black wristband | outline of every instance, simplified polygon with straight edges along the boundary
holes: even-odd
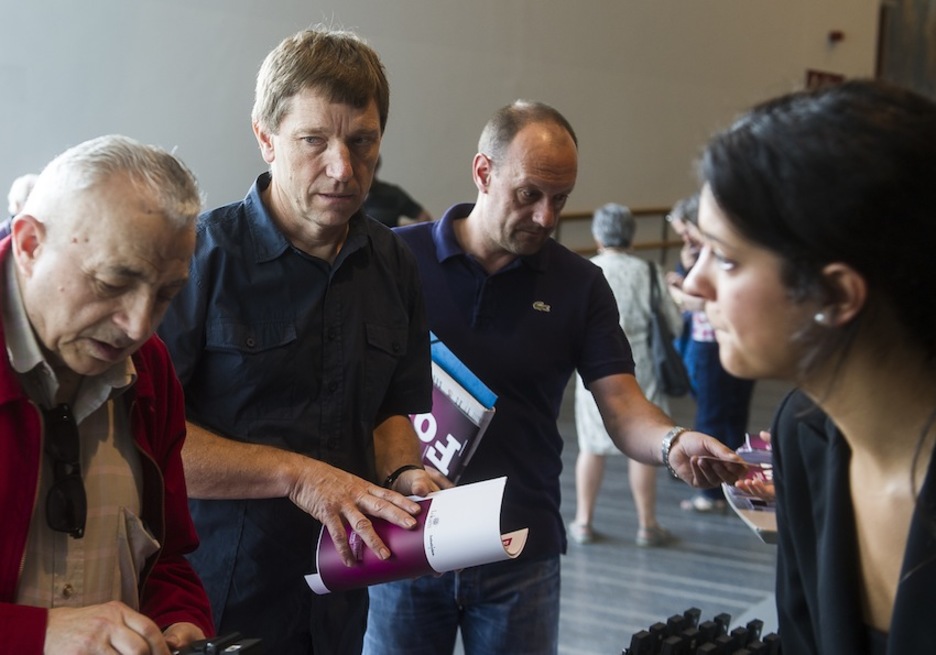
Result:
[[[383,484],[384,488],[391,488],[396,481],[404,472],[415,469],[424,470],[423,465],[409,464],[401,466],[388,475]]]

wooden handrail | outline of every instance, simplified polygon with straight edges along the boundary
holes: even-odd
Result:
[[[665,217],[671,210],[671,206],[665,207],[649,207],[639,208],[629,207],[631,214],[636,217],[657,216]],[[594,211],[574,211],[572,212],[563,212],[561,216],[563,220],[591,220]]]
[[[631,214],[636,218],[650,218],[657,217],[661,219],[660,239],[655,241],[645,241],[632,244],[632,249],[639,250],[657,249],[661,250],[660,262],[665,263],[667,253],[669,248],[682,246],[682,241],[678,238],[671,237],[665,218],[672,208],[668,207],[646,207],[638,208],[630,207]],[[554,235],[555,240],[560,241],[562,223],[571,222],[591,221],[594,212],[588,211],[572,211],[561,214],[560,220],[557,225]],[[573,250],[584,256],[596,253],[596,248],[574,248]]]

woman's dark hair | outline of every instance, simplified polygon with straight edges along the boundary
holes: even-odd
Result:
[[[783,278],[794,300],[833,301],[820,272],[830,262],[844,262],[864,277],[870,291],[861,317],[844,328],[844,334],[823,329],[814,340],[815,347],[807,367],[850,343],[861,322],[870,327],[885,307],[931,361],[936,360],[936,279],[932,249],[936,241],[936,104],[918,94],[876,81],[857,80],[830,87],[787,95],[758,105],[710,142],[701,160],[700,174],[734,228],[744,237],[778,254],[784,261]]]

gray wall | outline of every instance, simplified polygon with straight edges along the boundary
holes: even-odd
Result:
[[[453,201],[474,199],[468,167],[482,126],[493,110],[519,96],[545,100],[564,112],[579,132],[581,156],[579,184],[567,207],[580,212],[612,200],[636,206],[667,205],[694,189],[692,161],[712,130],[725,126],[738,111],[760,99],[801,86],[808,67],[854,76],[869,75],[874,71],[877,0],[344,0],[333,3],[309,0],[0,0],[0,86],[5,92],[0,108],[0,189],[19,174],[38,169],[62,149],[89,137],[116,132],[175,149],[197,174],[210,206],[239,199],[263,167],[248,123],[255,73],[266,53],[285,36],[320,21],[358,31],[382,54],[391,82],[391,115],[383,146],[383,178],[402,184],[437,217]],[[829,47],[825,35],[834,28],[846,34],[844,42]]]

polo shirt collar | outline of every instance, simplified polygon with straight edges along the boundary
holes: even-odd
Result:
[[[449,208],[438,222],[433,226],[433,237],[437,258],[440,263],[453,257],[460,256],[471,258],[460,245],[455,234],[454,221],[466,218],[474,207],[474,203],[460,203]],[[531,255],[522,256],[501,270],[510,270],[518,266],[523,265],[541,273],[547,269],[551,251],[555,244],[551,237],[538,252]]]

